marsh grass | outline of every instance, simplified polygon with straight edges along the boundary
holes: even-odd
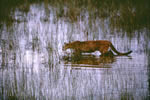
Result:
[[[118,29],[119,31],[120,29],[129,32],[127,33],[131,33],[134,31],[139,29],[143,29],[145,27],[150,28],[150,13],[149,15],[150,10],[149,6],[150,2],[147,0],[141,0],[143,1],[137,0],[131,0],[133,1],[127,0],[122,1],[118,0],[44,0],[44,4],[46,8],[47,5],[49,5],[59,10],[56,10],[56,14],[58,18],[58,19],[63,17],[67,18],[71,22],[75,22],[81,19],[79,18],[83,16],[83,13],[88,12],[90,19],[96,18],[105,19],[109,18],[110,20],[110,26]],[[35,3],[39,3],[43,0],[34,0],[30,1],[24,0],[1,0],[0,17],[0,22],[5,22],[12,23],[16,20],[12,16],[15,10],[15,9],[19,9],[24,12],[28,12],[31,4]]]

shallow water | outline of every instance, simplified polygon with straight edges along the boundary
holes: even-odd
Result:
[[[144,100],[149,98],[149,80],[150,76],[149,67],[149,57],[150,53],[149,51],[150,47],[149,38],[149,31],[147,28],[135,30],[131,33],[126,32],[123,30],[118,31],[118,29],[110,27],[110,18],[103,19],[97,18],[91,19],[88,11],[83,12],[84,17],[82,20],[81,16],[74,22],[70,21],[67,17],[62,17],[58,18],[57,12],[57,8],[49,5],[45,8],[44,2],[39,4],[33,4],[31,5],[28,13],[24,13],[18,10],[15,11],[15,15],[13,17],[19,21],[13,22],[12,26],[8,27],[4,23],[1,29],[0,42],[0,57],[1,55],[0,64],[0,98],[5,100],[10,99],[35,99],[39,100],[43,99],[48,100],[111,100],[126,100],[130,99],[137,100]],[[66,59],[62,59],[68,52],[70,56],[70,51],[67,49],[67,53],[62,51],[62,47],[65,42],[75,41],[77,40],[81,41],[92,40],[107,40],[111,41],[118,50],[124,52],[130,50],[134,51],[128,56],[101,57],[99,51],[89,54],[83,54],[82,57],[76,58],[75,59],[70,57]]]

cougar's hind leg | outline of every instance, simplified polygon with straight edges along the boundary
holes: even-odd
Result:
[[[102,49],[101,47],[101,56],[106,56],[113,57],[114,55],[112,51],[111,50],[111,49],[109,45],[105,45]]]
[[[99,50],[101,53],[101,55],[106,55],[104,54],[108,53],[109,47],[109,45],[104,45],[106,46],[102,46]]]
[[[101,55],[101,56],[110,57],[114,57],[115,56],[111,50],[109,50],[109,51]]]

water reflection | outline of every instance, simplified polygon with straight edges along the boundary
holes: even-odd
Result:
[[[135,32],[135,28],[131,27],[133,33],[129,35],[128,31],[126,32],[122,31],[118,31],[114,28],[118,26],[122,28],[120,24],[113,28],[109,26],[113,17],[109,17],[107,16],[112,15],[102,6],[100,11],[98,15],[102,17],[94,17],[93,11],[98,11],[93,5],[89,5],[87,10],[82,9],[82,13],[79,8],[75,8],[76,3],[74,1],[73,6],[74,8],[67,10],[71,2],[66,2],[66,6],[61,6],[54,1],[49,1],[50,5],[45,6],[47,1],[45,0],[45,3],[31,4],[29,8],[29,12],[25,14],[19,10],[14,11],[16,20],[20,20],[13,23],[11,27],[8,27],[4,24],[2,24],[0,36],[0,98],[5,100],[10,99],[37,99],[41,100],[45,99],[56,100],[76,99],[83,100],[98,100],[102,99],[109,100],[131,99],[140,100],[147,99],[149,95],[149,55],[149,38],[147,33],[149,33],[148,28],[144,22],[141,26],[145,29],[138,28],[140,29]],[[105,40],[109,40],[113,43],[118,50],[124,52],[132,48],[133,52],[130,57],[122,56],[108,58],[90,55],[85,55],[77,59],[71,57],[63,59],[64,53],[61,49],[65,42],[73,41],[77,40],[81,41],[88,40]],[[77,2],[79,3],[84,2],[83,9],[86,5],[86,0],[81,0]],[[96,5],[101,3],[99,2],[95,3],[94,1],[89,0],[88,4],[91,2]],[[65,0],[61,0],[60,4],[65,2]],[[123,16],[122,21],[126,21]],[[108,4],[105,2],[105,6]],[[79,15],[78,17],[74,15]],[[106,19],[102,18],[107,17]],[[63,8],[63,10],[59,9]],[[118,14],[116,10],[116,14]],[[117,23],[120,21],[116,21]],[[114,3],[107,3],[112,4]],[[72,11],[77,10],[74,12]],[[88,11],[92,10],[91,12]]]
[[[64,56],[63,58],[65,62],[65,66],[70,66],[75,67],[79,66],[77,67],[84,67],[99,68],[110,68],[112,67],[108,64],[114,63],[112,62],[115,62],[115,57],[111,56],[113,57],[109,56],[108,57],[106,56],[107,57],[103,56],[99,57],[92,55],[84,55],[80,56],[82,55],[78,56],[74,55],[70,57],[68,56]]]

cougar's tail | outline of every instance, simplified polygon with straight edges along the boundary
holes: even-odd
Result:
[[[114,47],[112,43],[111,44],[110,46],[112,50],[116,53],[118,54],[116,55],[127,55],[131,53],[133,52],[131,51],[125,53],[122,53],[116,50],[116,48]]]

